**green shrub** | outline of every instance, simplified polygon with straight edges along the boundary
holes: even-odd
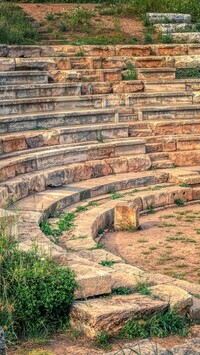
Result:
[[[162,34],[164,35],[161,35],[160,40],[160,42],[164,44],[168,44],[173,43],[173,41],[172,36],[167,34],[166,35]]]
[[[39,255],[36,247],[27,252],[22,251],[18,248],[18,244],[13,238],[6,235],[1,228],[0,235],[0,314],[1,324],[5,329],[8,342],[15,341],[19,338],[31,338],[44,336],[51,332],[68,325],[68,320],[69,310],[74,299],[74,292],[76,285],[73,272],[68,268],[63,268],[47,257]]]
[[[123,80],[127,80],[125,81],[132,80],[136,80],[137,78],[137,74],[135,66],[130,62],[128,62],[126,66],[126,74],[123,75]]]
[[[181,69],[176,69],[176,77],[177,79],[192,78],[200,78],[200,68],[179,68]]]
[[[37,29],[33,27],[31,21],[26,18],[24,13],[18,6],[7,4],[0,4],[0,44],[33,44],[40,39],[39,33]]]

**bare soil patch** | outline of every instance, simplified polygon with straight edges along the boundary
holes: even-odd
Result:
[[[41,40],[45,45],[45,41],[50,45],[49,41],[54,40],[66,41],[68,43],[79,40],[96,39],[97,44],[106,44],[106,38],[111,45],[113,39],[114,43],[134,43],[134,41],[139,42],[143,41],[143,31],[144,29],[143,24],[138,18],[128,18],[124,17],[120,18],[110,15],[102,15],[99,7],[94,4],[83,4],[79,5],[75,4],[25,4],[22,3],[18,5],[31,17],[38,22],[39,22],[42,34]],[[90,28],[85,31],[82,29],[70,31],[71,30],[62,30],[62,26],[59,25],[59,21],[60,17],[64,11],[69,11],[73,12],[78,6],[91,12],[92,12],[91,24]],[[54,14],[55,19],[51,21],[48,20],[48,14]],[[105,39],[103,43],[100,42],[102,35]]]
[[[106,249],[117,255],[119,255],[129,263],[146,271],[153,271],[157,272],[180,279],[184,279],[190,282],[196,283],[200,283],[200,204],[190,206],[180,207],[159,211],[155,213],[150,213],[141,217],[140,220],[142,229],[135,232],[110,232],[106,233],[103,239]]]

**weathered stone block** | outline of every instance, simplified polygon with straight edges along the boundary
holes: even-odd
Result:
[[[160,285],[152,286],[150,289],[154,295],[155,295],[160,298],[160,299],[169,303],[171,309],[173,309],[181,313],[188,313],[189,310],[193,303],[192,298],[192,297],[189,293],[182,289],[173,285],[162,285],[164,284]]]
[[[136,230],[139,226],[139,215],[138,208],[135,204],[131,203],[123,202],[121,202],[116,205],[114,212],[114,229],[117,230]]]
[[[161,311],[167,308],[167,303],[159,300],[154,300],[148,297],[140,295],[131,295],[129,296],[118,296],[107,299],[96,299],[83,302],[75,302],[71,311],[70,322],[73,327],[83,331],[88,337],[93,338],[103,331],[109,334],[113,334],[120,330],[130,319],[141,319],[150,315]]]

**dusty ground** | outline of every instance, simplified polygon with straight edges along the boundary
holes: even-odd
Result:
[[[61,32],[56,24],[59,21],[57,16],[54,21],[48,21],[46,17],[47,14],[52,13],[56,14],[56,16],[67,10],[72,10],[78,5],[70,4],[22,4],[24,3],[18,5],[30,16],[40,23],[42,29],[48,28],[47,35],[45,33],[45,38],[42,34],[42,40],[45,41],[45,39],[49,40],[66,40],[67,42],[74,41],[81,38],[106,36],[110,39],[119,37],[119,43],[122,36],[122,40],[127,40],[132,37],[136,38],[139,42],[143,40],[143,25],[141,21],[136,18],[132,19],[128,18],[123,18],[117,19],[112,16],[107,16],[99,14],[99,9],[96,5],[90,4],[82,4],[81,7],[93,12],[93,17],[91,21],[92,25],[90,31],[86,33],[80,31],[74,32]]]
[[[125,259],[129,263],[147,271],[156,271],[176,278],[188,280],[189,282],[200,283],[200,204],[184,207],[178,207],[173,209],[169,209],[143,216],[140,219],[142,230],[135,232],[119,232],[107,233],[104,238],[105,247],[109,250]]]
[[[111,350],[116,351],[120,349],[124,344],[129,343],[134,343],[134,341],[123,341],[111,340],[111,346],[109,350],[100,349],[94,346],[94,344],[80,335],[70,334],[67,331],[66,333],[58,336],[53,337],[48,341],[30,341],[18,347],[9,350],[7,355],[97,355],[102,355]],[[171,336],[164,339],[158,338],[154,338],[151,340],[160,344],[164,347],[168,349],[176,345],[184,344],[185,339],[181,338],[178,336]],[[187,338],[200,337],[200,326],[192,326],[190,333]],[[139,339],[135,341],[136,343]]]

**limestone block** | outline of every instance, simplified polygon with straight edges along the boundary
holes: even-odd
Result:
[[[200,198],[200,187],[195,187],[192,192],[193,194],[193,200],[199,200]]]
[[[193,304],[191,308],[190,309],[190,315],[191,319],[195,320],[196,321],[200,321],[200,299],[196,297],[193,297]]]
[[[192,305],[193,304],[192,297],[189,293],[182,289],[176,286],[170,284],[166,285],[165,283],[165,285],[161,284],[163,285],[158,285],[150,287],[150,289],[154,295],[158,296],[160,299],[169,303],[171,309],[173,309],[181,313],[187,313]]]
[[[175,165],[180,167],[187,166],[196,166],[199,164],[200,158],[200,151],[198,150],[196,151],[185,151],[171,152],[169,153],[170,159]]]
[[[134,81],[122,81],[113,83],[113,92],[116,93],[126,93],[143,92],[144,90],[144,83],[141,81],[136,80]]]
[[[141,319],[150,315],[161,311],[167,308],[167,302],[152,299],[143,295],[133,294],[134,295],[122,296],[117,296],[106,299],[95,299],[74,303],[71,310],[70,320],[71,326],[84,332],[88,337],[93,338],[103,331],[109,334],[113,334],[120,330],[130,319]]]
[[[0,57],[6,57],[7,55],[8,49],[6,45],[0,45]]]
[[[176,32],[184,32],[182,31],[187,30],[191,31],[194,26],[190,24],[186,23],[167,23],[163,24],[159,23],[160,24],[154,24],[154,28],[158,31],[160,31],[165,34],[170,34]]]
[[[148,13],[147,15],[151,23],[155,23],[155,22],[159,21],[159,22],[163,20],[163,23],[166,19],[169,20],[170,22],[177,23],[190,23],[191,21],[191,15],[187,14],[177,13]]]
[[[31,57],[35,58],[40,57],[41,51],[41,47],[36,46],[32,46],[20,45],[22,46],[16,45],[12,45],[7,47],[7,52],[8,50],[7,56],[11,58],[31,58]]]
[[[77,290],[75,292],[75,298],[78,299],[86,298],[100,295],[105,294],[109,294],[111,291],[111,278],[110,274],[106,272],[101,269],[85,265],[81,265],[80,264],[76,265],[71,265],[70,268],[74,271],[76,276],[76,280],[79,286]]]
[[[177,55],[182,55],[187,54],[187,45],[169,44],[170,45],[165,44],[161,45],[161,44],[157,45],[152,45],[152,50],[153,54],[160,56],[166,55],[173,56]]]
[[[23,150],[28,148],[28,147],[26,143],[25,137],[21,136],[15,136],[7,138],[3,142],[3,149],[4,153],[8,153]]]
[[[134,157],[127,157],[128,168],[128,172],[146,171],[151,165],[151,160],[149,156],[147,155],[138,155]]]
[[[168,151],[166,152],[172,151],[176,151],[176,139],[174,138],[165,138],[163,142],[162,149],[163,147],[163,151]]]
[[[25,69],[32,70],[52,70],[56,68],[56,64],[53,58],[16,58],[16,69],[19,70],[27,70]]]
[[[192,189],[188,188],[172,188],[171,192],[170,190],[169,193],[169,203],[170,205],[173,204],[176,199],[180,199],[185,202],[193,200],[192,199]]]
[[[178,33],[172,33],[171,36],[174,42],[181,43],[200,43],[200,33],[198,32],[182,32]]]
[[[15,70],[15,61],[14,59],[6,58],[0,58],[0,71],[10,71]]]
[[[126,202],[120,202],[115,206],[114,213],[114,229],[117,230],[136,230],[139,226],[139,213],[138,208],[135,204]]]
[[[117,263],[112,265],[112,268],[109,268],[107,272],[111,273],[112,281],[112,288],[123,287],[129,287],[134,290],[135,290],[138,285],[138,283],[142,282],[146,283],[146,279],[144,271],[134,266],[122,263]]]
[[[178,68],[195,68],[200,66],[200,60],[199,55],[185,55],[181,56],[177,56],[174,58],[175,62],[175,67]],[[194,83],[190,83],[191,86],[195,85],[195,81]],[[198,33],[199,35],[200,37],[200,33]]]
[[[85,258],[88,260],[93,261],[91,262],[101,263],[101,261],[107,260],[111,260],[115,262],[116,263],[121,263],[122,261],[121,257],[115,255],[103,249],[86,250],[86,249],[84,250],[80,250],[78,254],[83,258]]]
[[[151,55],[151,47],[148,45],[118,45],[114,48],[116,48],[116,55],[119,56],[129,56],[127,57],[134,56],[147,56]]]

